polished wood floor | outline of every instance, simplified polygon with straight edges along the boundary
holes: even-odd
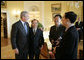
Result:
[[[11,47],[10,40],[11,39],[7,39],[1,38],[1,59],[15,59],[14,52]],[[80,43],[79,41],[78,50],[78,60],[79,58],[79,50],[83,50],[83,41],[81,41]]]

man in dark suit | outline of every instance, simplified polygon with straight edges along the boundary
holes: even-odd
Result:
[[[20,17],[22,19],[12,25],[11,36],[11,41],[12,47],[15,52],[15,58],[18,59],[27,59],[28,52],[29,48],[29,26],[27,22],[25,21],[27,21],[29,16],[28,17],[28,12],[26,11],[22,11]]]
[[[32,22],[32,26],[30,30],[30,48],[29,59],[33,59],[35,55],[35,59],[39,59],[40,50],[43,48],[44,40],[43,35],[43,31],[37,28],[38,26],[38,20],[34,19],[35,20],[32,20],[31,24]]]
[[[78,20],[75,24],[75,26],[79,34],[79,43],[81,39],[82,41],[83,39],[83,21],[82,23],[79,17]]]
[[[60,54],[59,52],[60,56],[60,59],[77,59],[77,50],[79,37],[78,32],[76,29],[75,25],[74,27],[74,23],[76,20],[77,16],[74,12],[70,11],[72,12],[66,12],[64,16],[63,17],[62,22],[63,24],[66,28],[65,32],[62,39],[60,46]]]
[[[63,37],[62,36],[65,30],[65,28],[66,27],[62,26],[61,21],[61,17],[62,19],[61,15],[57,14],[56,16],[55,14],[54,21],[55,25],[50,28],[49,38],[51,43],[52,43],[52,51],[57,53],[55,53],[55,58],[58,59],[59,58],[59,54],[57,54],[61,51],[59,51],[59,47],[57,47],[57,45],[60,46],[58,45],[61,40],[59,39]],[[55,49],[56,47],[56,51]],[[53,50],[53,48],[54,48],[54,49]]]

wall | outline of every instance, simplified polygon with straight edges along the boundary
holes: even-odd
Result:
[[[83,2],[81,1],[79,1],[79,7],[77,9],[75,5],[78,1],[74,1],[71,7],[70,5],[67,7],[69,7],[69,11],[74,11],[77,15],[77,20],[80,16],[82,22],[83,20]],[[69,4],[72,3],[72,1],[68,1]]]
[[[44,2],[42,1],[24,1],[24,10],[25,10],[29,12],[29,18],[30,16],[29,23],[30,23],[32,19],[36,18],[37,20],[38,18],[39,22],[43,24],[44,20],[44,4],[43,6]],[[32,11],[33,8],[37,9],[34,11]]]
[[[15,15],[13,13],[14,10],[20,10],[20,11],[24,10],[24,2],[22,1],[7,1],[7,20],[8,32],[8,36],[10,39],[10,35],[12,24],[18,21],[20,19],[18,18],[16,19]]]
[[[14,10],[21,10],[19,11],[25,10],[29,12],[30,13],[34,11],[31,11],[32,7],[35,6],[37,7],[37,11],[35,11],[35,12],[35,16],[39,15],[39,20],[44,26],[45,30],[49,30],[49,29],[53,24],[52,15],[51,8],[51,4],[61,3],[61,15],[63,16],[65,12],[70,11],[75,11],[73,12],[77,13],[78,16],[80,16],[82,21],[83,21],[83,3],[82,1],[79,5],[81,6],[77,9],[75,8],[74,3],[72,7],[70,7],[71,2],[69,1],[7,1],[7,9],[5,10],[6,9],[2,9],[2,10],[7,12],[7,21],[8,31],[7,29],[8,33],[8,37],[10,37],[11,28],[12,24],[19,20],[19,18],[16,19],[15,15],[13,13]],[[39,14],[36,13],[37,12],[39,12]]]
[[[51,8],[51,4],[61,3],[61,15],[63,16],[65,12],[72,11],[73,11],[78,15],[77,20],[79,16],[80,17],[82,22],[83,20],[83,2],[80,2],[79,4],[79,8],[76,8],[75,6],[75,2],[79,2],[77,1],[45,1],[44,4],[44,22],[45,30],[49,30],[49,28],[53,25],[52,16]],[[72,7],[71,4],[70,6],[71,2],[73,2],[73,3]]]
[[[62,1],[45,1],[44,4],[44,22],[45,30],[49,30],[50,27],[54,24],[52,18],[51,5],[52,4],[61,3],[61,15],[62,15],[67,11],[66,2]]]

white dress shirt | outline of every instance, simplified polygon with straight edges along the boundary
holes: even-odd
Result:
[[[24,24],[25,22],[21,20],[19,21],[21,21],[23,26],[24,26]]]
[[[33,28],[33,33],[35,34],[37,29],[38,28]]]

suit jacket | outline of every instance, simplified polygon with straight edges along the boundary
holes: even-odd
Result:
[[[83,27],[82,29],[83,26],[83,22],[78,23],[77,21],[75,25],[77,29],[78,28],[81,28],[82,31]]]
[[[31,27],[30,32],[30,49],[32,49],[32,51],[38,51],[40,47],[44,44],[43,32],[39,29],[37,28],[35,35],[34,36],[33,29]]]
[[[63,38],[61,42],[60,49],[60,59],[77,59],[77,50],[79,37],[78,31],[77,31],[75,26],[70,27],[68,30],[67,30],[63,36]]]
[[[50,28],[49,38],[50,42],[52,40],[56,41],[61,35],[61,38],[65,30],[65,27],[61,25],[57,28],[55,25]],[[55,43],[55,45],[56,45],[56,44]]]
[[[80,28],[80,30],[78,30],[79,34],[79,40],[83,40],[83,22],[78,23],[77,21],[75,25],[77,27],[75,28]]]
[[[12,47],[13,49],[17,48],[21,51],[25,51],[28,50],[29,44],[29,27],[28,23],[26,23],[28,32],[27,35],[25,29],[23,26],[21,21],[19,21],[17,22],[12,25],[11,36],[11,41]]]

